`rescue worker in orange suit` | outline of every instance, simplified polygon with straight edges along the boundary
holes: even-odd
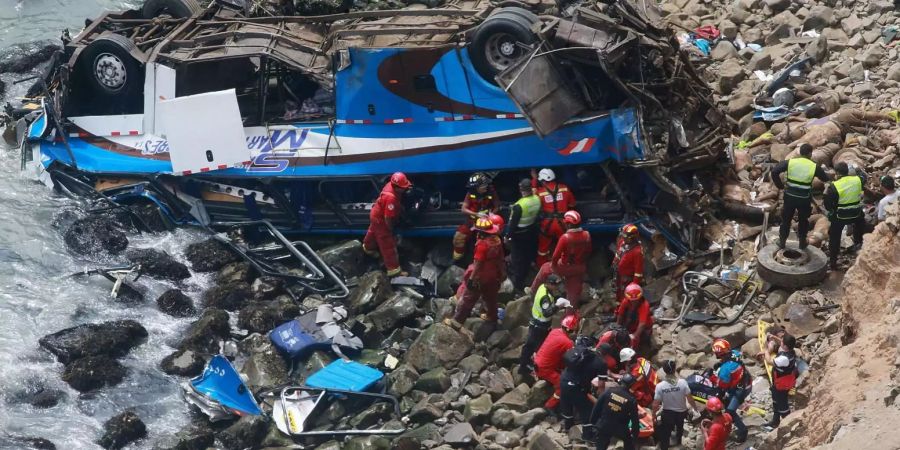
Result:
[[[631,337],[631,344],[632,348],[638,348],[641,344],[645,344],[649,345],[654,322],[649,303],[644,297],[642,288],[637,283],[631,283],[625,289],[623,301],[620,303],[616,311],[616,323],[628,331]]]
[[[703,450],[725,450],[728,439],[732,429],[733,420],[730,414],[725,413],[723,402],[717,397],[711,397],[707,400],[706,409],[711,415],[713,419],[704,419],[700,426],[703,438],[704,444]]]
[[[658,382],[656,371],[648,360],[642,357],[637,357],[633,348],[624,348],[620,353],[620,362],[625,366],[625,374],[633,376],[635,381],[630,390],[635,397],[639,405],[645,408],[650,408],[654,399],[656,386]]]
[[[555,390],[552,397],[546,401],[544,407],[548,409],[554,409],[558,406],[560,399],[560,379],[562,372],[565,367],[564,360],[565,353],[574,347],[573,337],[578,327],[579,318],[575,315],[567,315],[562,320],[561,327],[551,330],[538,350],[534,357],[535,375],[551,384]]]
[[[488,218],[489,214],[497,212],[500,206],[499,199],[489,177],[482,173],[475,173],[469,178],[467,186],[469,190],[462,204],[461,210],[467,219],[457,229],[453,238],[453,262],[458,262],[464,257],[469,239],[476,221],[480,217]]]
[[[785,334],[782,339],[776,355],[768,361],[772,367],[772,382],[771,391],[773,403],[773,419],[763,426],[772,430],[780,425],[780,420],[790,414],[791,410],[789,400],[790,391],[795,387],[799,372],[796,361],[797,357],[794,349],[796,345],[796,339],[793,335]]]
[[[387,271],[387,275],[391,277],[402,275],[394,232],[394,228],[399,219],[402,212],[402,196],[413,186],[403,172],[396,172],[390,177],[390,181],[385,185],[370,212],[370,225],[363,241],[363,249],[369,256],[376,257],[381,256]]]
[[[552,169],[545,168],[537,172],[532,169],[532,184],[535,189],[535,193],[541,201],[540,223],[538,241],[537,266],[540,267],[550,259],[550,253],[557,239],[564,233],[563,216],[565,212],[575,208],[575,199],[574,195],[566,184],[556,181],[556,175]]]
[[[497,297],[502,282],[506,277],[506,265],[502,241],[499,237],[500,227],[486,216],[477,220],[473,229],[476,233],[477,239],[475,246],[474,261],[467,269],[456,295],[458,303],[452,320],[448,319],[447,323],[455,328],[459,328],[470,315],[473,308],[480,298],[486,311],[481,315],[485,321],[497,323],[498,317]]]
[[[639,237],[638,228],[632,224],[628,224],[623,227],[617,241],[617,247],[613,262],[613,271],[615,275],[616,300],[621,302],[623,298],[625,287],[632,283],[642,284],[643,278],[643,268],[644,260],[642,247]]]
[[[620,372],[622,369],[619,359],[621,350],[631,345],[631,338],[629,332],[623,328],[616,327],[603,333],[597,343],[597,348],[604,357],[608,368],[608,372],[615,373]]]
[[[538,288],[551,273],[557,274],[565,280],[566,294],[575,309],[579,306],[588,259],[592,251],[591,234],[581,228],[581,215],[576,211],[567,211],[564,215],[564,222],[567,230],[558,240],[550,262],[544,263],[532,283],[530,292],[535,292]]]
[[[710,380],[717,389],[722,393],[721,397],[724,399],[725,409],[731,416],[731,420],[737,429],[736,440],[740,442],[746,442],[748,431],[737,411],[751,392],[752,380],[751,376],[741,360],[741,354],[739,350],[732,350],[730,343],[724,339],[715,339],[712,345],[713,354],[720,360],[715,365]]]

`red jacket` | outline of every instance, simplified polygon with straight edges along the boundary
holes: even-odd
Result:
[[[616,334],[615,330],[608,330],[602,334],[595,348],[599,349],[603,344],[607,344],[611,350],[609,354],[605,354],[604,357],[608,368],[608,372],[619,372],[620,361],[619,354],[622,348],[618,344],[615,339]]]
[[[616,311],[616,316],[617,322],[621,323],[630,333],[636,332],[639,324],[644,324],[647,331],[654,323],[649,303],[645,298],[642,297],[636,300],[623,300],[619,305]],[[622,321],[619,319],[625,319]]]
[[[636,380],[630,388],[636,399],[638,404],[643,407],[648,407],[652,404],[655,394],[656,385],[658,384],[657,375],[655,370],[647,359],[639,357],[629,369],[629,372]]]
[[[476,192],[468,192],[463,202],[463,206],[470,211],[480,212],[484,211],[491,212],[497,212],[500,206],[499,198],[494,187],[490,186],[487,193],[483,194],[479,194]],[[476,216],[469,216],[466,223],[474,224]]]
[[[565,331],[561,328],[554,328],[548,335],[538,350],[534,357],[535,366],[547,368],[561,372],[564,368],[563,356],[568,350],[573,348],[574,344]]]
[[[397,219],[401,213],[402,205],[400,201],[400,196],[395,193],[392,183],[388,182],[382,190],[378,198],[374,204],[370,212],[370,222],[376,224],[387,225],[388,228],[392,228]]]
[[[726,444],[732,428],[732,419],[730,414],[724,413],[713,419],[707,433],[707,437],[704,444],[703,450],[726,450]]]
[[[472,278],[480,282],[501,281],[506,278],[506,270],[504,250],[502,240],[497,236],[490,236],[477,241],[474,250],[474,268]]]
[[[535,190],[535,194],[541,199],[541,210],[546,218],[552,218],[555,214],[559,219],[568,210],[574,209],[575,205],[575,199],[574,195],[564,183],[559,183],[554,181],[541,183],[533,179],[532,184]]]
[[[592,251],[592,246],[590,234],[580,228],[570,229],[559,238],[551,260],[555,264],[562,266],[570,266],[585,265]]]
[[[617,280],[619,284],[627,284],[633,282],[640,284],[642,282],[644,258],[641,243],[636,243],[630,246],[626,246],[623,240],[620,240],[617,247],[616,254],[613,263],[616,268]]]

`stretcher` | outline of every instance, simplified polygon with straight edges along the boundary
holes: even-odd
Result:
[[[638,406],[639,424],[639,438],[648,438],[653,437],[655,433],[653,416],[651,410]]]
[[[764,355],[768,352],[767,343],[767,338],[766,334],[768,330],[773,324],[762,320],[758,320],[758,339],[760,350]],[[772,372],[773,368],[767,357],[763,358],[768,378],[770,385],[774,383]],[[796,361],[798,372],[801,374],[808,370],[808,364],[803,360],[797,357]],[[796,388],[793,388],[789,391],[789,395],[796,395]]]

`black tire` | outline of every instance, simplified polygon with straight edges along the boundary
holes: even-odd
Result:
[[[827,274],[827,257],[823,251],[816,247],[808,246],[804,251],[788,246],[785,250],[781,250],[773,243],[763,248],[757,255],[758,260],[757,271],[761,278],[775,286],[792,289],[796,289],[816,284],[822,281]]]
[[[529,53],[520,44],[529,46],[537,42],[538,36],[530,30],[533,22],[522,13],[527,11],[520,8],[506,8],[487,18],[477,29],[471,42],[468,47],[470,58],[475,69],[484,79],[496,85],[494,77],[517,60]],[[515,11],[505,11],[509,9]]]
[[[114,34],[106,34],[89,43],[79,58],[78,70],[80,78],[85,82],[92,97],[98,102],[109,102],[110,106],[117,105],[131,109],[130,106],[141,102],[144,80],[144,73],[142,64],[130,53],[137,49],[133,42],[123,36]]]
[[[142,8],[142,16],[147,19],[151,19],[163,15],[168,15],[174,18],[187,18],[192,16],[203,9],[200,5],[197,0],[146,0]]]

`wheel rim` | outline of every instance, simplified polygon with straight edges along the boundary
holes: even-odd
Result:
[[[499,72],[504,70],[514,63],[520,57],[523,52],[516,39],[513,35],[506,33],[498,33],[491,36],[487,41],[485,47],[485,52],[488,62],[492,68]]]
[[[97,56],[94,63],[94,71],[95,77],[99,84],[113,91],[121,90],[127,82],[127,71],[124,62],[117,56],[110,53],[104,53]]]
[[[793,249],[787,248],[789,249],[780,249],[775,253],[774,258],[776,261],[786,266],[801,266],[809,262],[809,256],[806,251]]]

